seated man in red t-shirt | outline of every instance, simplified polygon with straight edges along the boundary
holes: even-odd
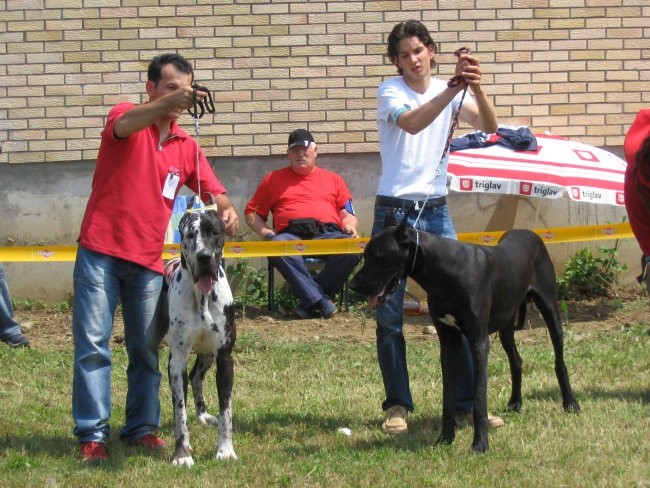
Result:
[[[624,144],[625,156],[628,164],[625,179],[625,204],[631,227],[643,254],[642,262],[643,272],[639,282],[645,280],[650,293],[650,270],[648,266],[650,262],[650,109],[642,109],[637,115],[626,136]]]
[[[248,224],[257,235],[268,240],[330,239],[357,237],[357,221],[352,205],[352,198],[345,182],[339,175],[316,166],[317,147],[312,136],[307,130],[297,129],[288,136],[288,152],[289,166],[269,173],[263,178],[255,193],[246,206],[244,213]],[[312,277],[301,256],[269,257],[270,261],[281,273],[300,301],[295,313],[302,318],[316,317],[331,318],[338,310],[329,298],[340,288],[361,258],[361,254],[322,255],[326,265],[320,273]],[[273,228],[267,224],[269,213],[273,213]]]

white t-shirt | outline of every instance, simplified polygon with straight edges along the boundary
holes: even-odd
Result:
[[[377,195],[396,197],[411,200],[422,200],[426,198],[437,198],[447,194],[447,156],[442,164],[440,177],[435,178],[435,173],[441,158],[454,114],[460,103],[462,90],[430,125],[415,135],[410,134],[398,127],[396,121],[399,114],[428,102],[447,87],[447,81],[432,78],[429,88],[424,94],[418,94],[407,85],[402,77],[388,79],[380,85],[378,91],[378,127],[382,168]],[[462,104],[476,104],[468,89]]]

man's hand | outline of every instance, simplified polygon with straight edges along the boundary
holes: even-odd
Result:
[[[169,110],[169,116],[176,119],[186,110],[194,106],[195,96],[197,102],[203,102],[207,95],[207,93],[193,89],[192,86],[184,86],[160,98],[160,101],[168,106]]]
[[[470,87],[474,91],[480,87],[482,76],[482,72],[478,58],[466,52],[464,52],[459,54],[456,66],[455,72],[457,76],[461,76],[463,79]]]
[[[226,230],[226,235],[233,236],[237,232],[238,228],[238,216],[233,206],[223,209],[220,215],[225,224]]]

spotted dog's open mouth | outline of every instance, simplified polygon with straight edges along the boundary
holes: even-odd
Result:
[[[196,283],[200,291],[204,293],[208,293],[214,285],[215,279],[209,271],[206,271],[199,277]]]

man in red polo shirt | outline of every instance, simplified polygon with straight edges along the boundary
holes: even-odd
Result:
[[[642,261],[643,270],[639,281],[645,281],[650,293],[650,275],[648,267],[650,260],[650,109],[642,109],[638,114],[625,137],[624,149],[627,165],[625,180],[625,203],[631,227],[643,254]]]
[[[153,59],[149,65],[146,86],[149,101],[143,104],[119,103],[109,112],[101,140],[91,192],[82,223],[74,272],[73,330],[74,352],[72,411],[83,460],[89,462],[107,460],[106,443],[110,432],[109,420],[111,413],[111,356],[110,343],[116,306],[121,301],[128,363],[127,373],[126,422],[120,433],[121,440],[138,446],[155,449],[163,446],[164,442],[153,433],[160,425],[159,385],[160,379],[156,326],[163,280],[162,252],[165,234],[175,198],[182,186],[186,185],[196,193],[201,189],[201,199],[208,201],[208,193],[212,194],[230,236],[237,230],[238,217],[220,182],[194,139],[179,127],[175,120],[197,100],[202,101],[207,94],[192,89],[193,71],[189,62],[178,54],[164,54]]]
[[[288,151],[289,166],[269,173],[262,180],[244,211],[247,222],[254,232],[264,239],[283,240],[314,239],[332,239],[357,237],[357,221],[352,205],[352,197],[344,180],[337,174],[316,166],[318,150],[311,133],[303,129],[298,129],[289,134]],[[270,257],[269,259],[285,278],[300,301],[295,313],[302,319],[317,316],[331,318],[338,310],[329,298],[340,288],[361,258],[361,254],[324,255],[325,266],[319,274],[312,277],[301,256]],[[272,226],[267,223],[270,212],[273,216]]]

